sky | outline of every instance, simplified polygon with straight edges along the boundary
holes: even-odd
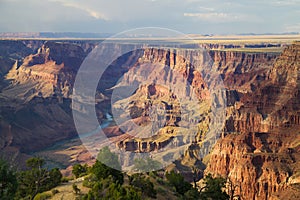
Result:
[[[0,32],[85,32],[108,33],[116,33],[130,29],[145,27],[159,27],[173,29],[184,33],[195,34],[213,34],[270,33],[300,32],[300,0],[194,0],[0,0]]]

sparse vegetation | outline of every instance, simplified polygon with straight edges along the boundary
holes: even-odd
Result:
[[[60,171],[56,168],[49,170],[43,167],[45,163],[44,159],[38,158],[31,158],[26,161],[27,166],[29,169],[18,173],[18,182],[19,186],[17,192],[17,198],[21,198],[34,199],[37,194],[51,189],[60,184],[61,182],[62,175]]]
[[[87,164],[83,165],[79,164],[75,164],[73,167],[72,172],[76,178],[82,177],[82,176],[86,175],[88,171],[88,167]]]
[[[33,200],[46,200],[50,198],[51,198],[52,195],[47,192],[43,192],[45,193],[39,193],[35,196]]]
[[[81,191],[75,183],[73,183],[72,187],[74,192],[76,195],[81,193],[79,192]]]
[[[141,190],[144,197],[147,197],[156,198],[156,194],[157,194],[156,190],[154,188],[154,184],[149,180],[151,179],[147,178],[141,174],[135,174],[129,177],[129,185],[131,185],[135,187],[140,189]]]
[[[58,191],[60,190],[54,189],[52,190],[51,191],[52,195],[54,195],[60,192]]]
[[[144,171],[148,172],[159,169],[161,167],[161,163],[157,162],[159,161],[152,160],[152,159],[148,157],[149,158],[143,159],[135,159],[134,162],[134,166],[136,170],[140,172],[140,171]]]
[[[7,162],[1,159],[0,160],[0,199],[5,200],[9,200],[14,198],[17,187],[17,181],[15,173],[10,167]]]
[[[70,180],[70,182],[58,187],[62,180],[68,180],[62,177],[60,172],[57,168],[49,170],[42,167],[46,164],[42,158],[30,158],[27,162],[28,170],[22,171],[17,174],[14,180],[14,173],[8,170],[7,165],[0,163],[0,174],[11,173],[12,184],[17,191],[16,195],[16,199],[44,200],[53,198],[64,198],[65,195],[73,199],[93,200],[104,199],[136,200],[145,199],[182,199],[186,200],[199,199],[222,199],[226,200],[230,198],[224,191],[226,180],[220,177],[214,178],[210,175],[206,176],[204,179],[205,186],[199,190],[197,187],[188,182],[186,182],[181,174],[174,171],[168,172],[164,175],[162,173],[154,171],[147,173],[139,173],[129,175],[106,165],[99,161],[89,168],[85,165],[76,164],[73,168],[73,173],[77,178],[86,175],[83,179]],[[120,166],[116,155],[107,148],[100,151],[98,157],[105,158],[116,168]],[[3,187],[1,187],[1,199],[13,199],[15,191],[13,189],[10,197],[4,196]],[[151,164],[151,160],[146,160],[144,164],[147,162]],[[62,187],[69,187],[67,190]],[[70,194],[65,194],[68,190]],[[19,184],[18,188],[15,186]]]
[[[171,186],[175,187],[176,192],[180,194],[181,195],[183,195],[192,188],[192,185],[184,180],[184,178],[181,174],[174,172],[176,171],[171,171],[171,172],[166,174],[166,177]]]
[[[66,177],[62,177],[61,181],[62,183],[66,183],[70,181],[72,178]]]
[[[229,199],[229,195],[225,192],[223,190],[224,187],[225,189],[226,179],[225,179],[221,177],[212,178],[214,177],[210,174],[208,174],[204,179],[205,187],[202,188],[200,193],[201,199],[207,200],[214,199],[223,200],[227,200]]]

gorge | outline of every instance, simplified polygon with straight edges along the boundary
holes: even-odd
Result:
[[[236,50],[242,46],[218,44],[200,44],[207,52],[204,54],[180,44],[176,47],[162,48],[145,44],[142,49],[128,53],[111,63],[100,82],[95,97],[95,103],[97,118],[100,124],[108,120],[107,112],[112,115],[110,100],[113,93],[110,89],[153,78],[156,83],[144,83],[125,99],[129,104],[125,106],[132,121],[148,133],[153,133],[148,129],[143,128],[155,121],[163,122],[153,132],[157,133],[148,135],[131,125],[127,125],[126,117],[120,119],[123,129],[115,118],[103,131],[109,140],[113,141],[116,148],[129,152],[158,152],[167,146],[171,146],[161,159],[170,163],[166,168],[181,171],[189,181],[193,180],[193,166],[197,167],[197,182],[206,174],[220,175],[229,179],[233,184],[238,186],[235,192],[245,199],[299,199],[300,169],[300,95],[299,91],[300,41],[289,44],[272,44],[283,49],[279,51],[264,51],[264,45],[261,51]],[[94,163],[94,158],[79,139],[73,119],[72,109],[73,88],[76,75],[83,61],[95,47],[98,42],[92,41],[0,40],[0,153],[9,160],[22,164],[31,153],[40,152],[64,140],[65,144],[58,144],[59,148],[65,148],[66,155],[53,156],[46,153],[39,154],[60,163],[59,156],[64,159],[63,165],[69,172],[71,164],[79,162]],[[212,92],[209,88],[216,84],[221,79],[225,95],[220,92],[212,101]],[[197,66],[210,64],[205,70],[216,71],[220,78],[215,82],[209,82],[211,72],[197,70]],[[107,48],[122,49],[134,44],[118,43],[109,43]],[[152,105],[165,112],[164,122],[159,114],[150,114]],[[212,128],[212,121],[217,127],[217,137],[211,140],[208,133]],[[221,115],[211,115],[222,104],[224,108]],[[172,149],[181,145],[185,149],[179,154]],[[115,106],[123,105],[125,100],[116,99]],[[191,129],[190,124],[194,125],[196,131],[191,134],[185,134]],[[84,107],[73,107],[78,112],[85,112]],[[182,77],[189,85],[185,88],[181,87],[185,82],[181,82]],[[193,112],[183,115],[184,107]],[[178,84],[180,87],[168,88],[162,84],[169,86]],[[98,133],[90,135],[91,140],[95,140]],[[122,161],[125,166],[130,165],[127,159]],[[97,144],[92,144],[91,148],[98,149]],[[180,97],[190,99],[179,102]],[[153,68],[148,67],[147,63],[151,63]]]

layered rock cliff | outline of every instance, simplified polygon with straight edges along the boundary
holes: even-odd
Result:
[[[125,124],[121,124],[124,130],[134,136],[124,141],[118,142],[117,146],[121,149],[134,152],[148,152],[159,151],[163,149],[167,153],[166,145],[171,145],[173,151],[181,146],[188,144],[195,140],[196,134],[179,134],[179,132],[189,132],[185,129],[191,128],[201,120],[206,123],[209,119],[208,112],[209,107],[201,106],[202,105],[207,105],[211,95],[205,80],[204,71],[211,69],[211,61],[209,54],[199,51],[194,50],[146,48],[141,56],[136,63],[134,63],[132,68],[125,73],[123,79],[119,82],[118,86],[130,85],[138,82],[142,84],[130,97],[116,103],[117,107],[120,107],[128,102],[130,102],[124,110],[130,110],[130,115],[135,121],[139,121],[139,125],[145,125],[144,130],[137,129],[133,130]],[[194,103],[193,113],[186,107],[192,107]],[[147,129],[147,124],[151,124],[151,130]]]
[[[221,51],[211,51],[209,54],[214,62],[213,67],[208,69],[217,69],[224,81],[224,87],[227,91],[226,118],[223,136],[230,135],[234,140],[235,134],[262,133],[267,132],[273,126],[268,122],[272,119],[266,119],[256,107],[256,105],[249,103],[249,99],[256,103],[257,97],[252,96],[262,87],[265,86],[269,79],[269,75],[274,63],[280,54],[268,53],[252,53]],[[170,66],[172,70],[176,71],[187,79],[191,85],[188,93],[180,87],[180,90],[173,92],[177,95],[185,95],[198,97],[193,101],[204,101],[211,98],[204,75],[199,73],[197,77],[197,70],[195,66],[202,65],[210,58],[204,58],[195,51],[189,50],[161,50],[148,48],[135,66],[149,63],[156,64],[155,70],[155,74],[149,73],[147,77],[149,80],[154,75],[156,81],[163,84],[176,83],[174,76],[170,76],[167,70],[160,70],[160,66]],[[202,170],[204,165],[199,161],[208,153],[210,146],[204,142],[206,133],[209,129],[209,122],[211,118],[208,111],[201,110],[197,115],[202,115],[201,121],[198,125],[199,130],[191,142],[194,144],[184,154],[182,159],[179,159],[174,167],[179,170],[183,170],[189,180],[192,180],[193,173],[191,169],[194,166],[198,166]],[[172,140],[176,137],[176,122],[174,127],[170,126],[158,134],[165,137],[157,137],[141,139],[136,139],[133,137],[118,142],[117,146],[125,151],[144,152],[158,151],[164,148],[164,145],[173,144]],[[156,85],[151,88],[149,84],[147,87],[141,88],[127,101],[132,103],[129,107],[133,113],[130,114],[136,118],[140,117],[139,122],[144,122],[150,119],[140,118],[146,116],[147,106],[151,101],[151,94],[154,95],[154,99],[163,100],[163,95],[169,92]],[[140,68],[136,68],[133,73],[125,73],[124,78],[126,83],[134,82],[137,77],[145,76],[146,72]],[[217,174],[229,175],[225,173],[220,173],[216,170],[210,170],[212,166],[218,166],[223,169],[226,163],[214,163],[214,158],[211,164],[207,171]],[[237,141],[230,142],[237,145],[238,151],[244,147],[248,149],[246,138],[243,142]],[[276,159],[267,158],[266,160],[262,159],[261,163],[268,162],[273,163]],[[249,197],[254,194],[252,190],[242,195]],[[259,145],[263,145],[267,142],[264,135]],[[224,162],[229,160],[231,156],[229,152]],[[263,96],[264,92],[259,92],[256,96]],[[248,182],[245,187],[249,187],[253,183]],[[277,186],[276,191],[285,188]],[[166,130],[172,130],[173,134],[168,133]],[[152,70],[151,66],[147,66],[150,71]],[[260,195],[266,195],[262,191]],[[186,166],[191,167],[188,171]],[[217,157],[216,162],[221,158]],[[157,115],[155,119],[160,118]],[[172,147],[175,149],[176,145]]]
[[[205,167],[202,162],[209,160],[205,173],[226,176],[239,188],[236,192],[244,199],[271,199],[283,192],[293,190],[293,185],[299,182],[299,126],[300,122],[299,101],[299,42],[287,47],[281,55],[270,53],[249,53],[226,50],[210,51],[207,55],[194,50],[178,48],[162,49],[146,47],[142,50],[127,53],[111,64],[100,81],[99,93],[104,93],[96,106],[99,119],[103,118],[103,109],[109,109],[111,101],[104,101],[113,94],[111,90],[138,82],[142,84],[134,92],[124,99],[115,101],[117,107],[127,101],[127,114],[140,129],[132,132],[132,126],[126,126],[128,121],[122,121],[123,130],[119,126],[108,127],[105,132],[116,144],[117,148],[130,152],[157,152],[169,145],[174,149],[182,144],[188,144],[181,158],[175,161],[173,168],[186,170],[186,176],[192,180],[192,166],[200,167],[196,178],[200,178]],[[1,57],[6,63],[0,66],[3,82],[0,97],[0,144],[1,152],[8,153],[19,151],[27,153],[42,149],[58,141],[74,136],[76,133],[71,113],[71,97],[73,84],[76,73],[81,63],[94,44],[82,42],[77,44],[50,42],[42,43],[28,42],[16,44],[19,48]],[[222,130],[222,138],[210,152],[211,143],[204,142],[213,119],[211,115],[213,109],[225,103],[220,96],[214,99],[215,104],[211,104],[212,97],[209,88],[214,86],[213,82],[208,81],[212,70],[218,71],[223,81],[223,86],[226,91],[226,104],[224,126]],[[185,131],[189,129],[190,122],[198,127],[193,137],[184,137]],[[171,160],[177,156],[174,151],[162,157],[166,160]],[[142,129],[152,122],[157,122],[155,130]],[[121,44],[108,44],[107,48],[126,48]],[[184,107],[195,112],[184,115]],[[216,115],[213,122],[219,123],[221,116]],[[153,107],[162,112],[153,112]],[[176,137],[182,129],[181,137]],[[198,69],[198,65],[207,67]],[[8,54],[12,59],[6,59]],[[151,133],[143,136],[144,132]],[[32,49],[37,49],[35,54]]]
[[[262,82],[267,79],[268,72],[274,61],[278,55],[264,53],[250,54],[242,52],[218,51],[212,51],[207,54],[196,50],[174,49],[169,50],[165,49],[147,48],[142,56],[134,66],[142,66],[140,67],[135,67],[134,70],[125,73],[123,82],[131,83],[137,80],[137,77],[143,77],[142,81],[146,82],[150,80],[154,80],[159,84],[165,85],[171,89],[169,85],[173,85],[172,92],[178,96],[187,96],[193,98],[193,101],[205,101],[211,98],[207,83],[208,80],[205,76],[209,74],[214,74],[208,71],[217,69],[224,81],[223,87],[227,89],[227,104],[235,107],[230,107],[233,113],[238,109],[240,98],[245,94],[254,90],[259,85],[258,81]],[[136,98],[128,101],[139,105],[137,109],[142,112],[146,109],[140,105],[149,105],[150,99],[148,93],[144,94],[135,94]],[[230,129],[231,126],[235,126],[229,117],[227,121],[226,129]],[[188,81],[188,87],[178,82],[181,78]],[[196,137],[196,141],[201,142],[203,135],[199,133]],[[257,129],[255,122],[252,123],[253,129]],[[161,96],[154,99],[164,100]],[[139,103],[139,99],[148,99]],[[229,132],[234,132],[234,130],[226,130]],[[205,125],[199,125],[199,127],[205,127]],[[209,117],[203,118],[209,120]],[[242,124],[239,129],[242,129]],[[159,92],[159,89],[155,91]],[[204,111],[198,111],[204,113]],[[143,69],[143,67],[148,69]]]
[[[12,147],[24,153],[28,153],[34,151],[47,147],[57,141],[74,136],[76,133],[71,113],[71,101],[70,96],[72,92],[72,87],[76,73],[85,56],[84,51],[78,46],[68,44],[52,42],[47,42],[38,49],[37,54],[28,54],[29,49],[22,43],[17,45],[24,47],[14,50],[25,56],[15,60],[10,69],[5,75],[5,80],[2,79],[5,83],[0,95],[1,100],[0,109],[1,123],[0,127],[1,131],[1,149],[5,152]],[[16,44],[9,44],[6,48],[13,48]]]
[[[261,82],[266,79],[268,71],[278,56],[278,53],[253,53],[237,52],[228,50],[226,51],[219,50],[217,51],[211,51],[210,54],[218,68],[219,73],[223,76],[224,83],[229,90],[235,90],[242,93],[249,92],[253,91],[257,85]]]
[[[14,90],[20,90],[18,95],[22,94],[24,96],[19,96],[20,99],[30,100],[34,97],[38,96],[43,98],[55,96],[69,98],[72,92],[72,87],[76,73],[82,62],[85,57],[84,51],[78,46],[67,44],[51,42],[46,42],[38,51],[36,54],[32,54],[26,57],[20,65],[16,60],[16,63],[6,76],[6,79],[12,80],[12,84],[10,87],[3,91],[4,95],[15,95]]]
[[[228,118],[226,122],[225,130],[228,135],[219,141],[213,150],[210,155],[210,160],[205,173],[212,173],[221,175],[227,177],[236,185],[238,185],[236,193],[242,197],[248,199],[276,199],[276,196],[286,190],[292,190],[293,186],[299,182],[299,147],[300,142],[299,127],[300,108],[299,93],[299,61],[300,43],[295,43],[289,47],[277,58],[272,67],[267,73],[265,80],[260,83],[260,87],[256,89],[252,92],[241,95],[240,100],[232,106],[228,108]]]

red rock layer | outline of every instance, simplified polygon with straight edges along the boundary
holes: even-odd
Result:
[[[287,48],[275,62],[268,74],[266,80],[261,82],[258,87],[253,92],[240,95],[241,99],[228,109],[228,118],[225,129],[228,135],[219,141],[211,153],[211,157],[205,173],[219,174],[228,177],[235,184],[239,186],[237,193],[241,195],[243,199],[274,199],[279,194],[289,189],[299,182],[300,144],[300,103],[299,88],[300,47],[300,43],[295,43]]]

